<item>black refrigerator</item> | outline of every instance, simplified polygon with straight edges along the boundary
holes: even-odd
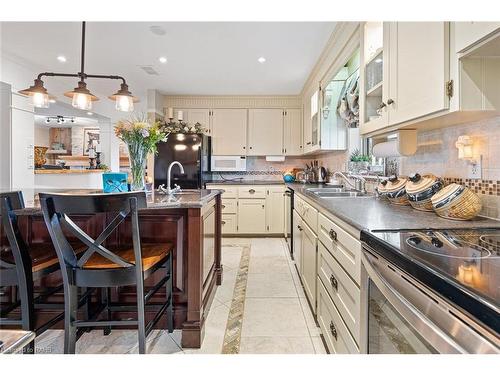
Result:
[[[181,174],[179,166],[173,166],[171,174],[171,187],[173,188],[175,183],[183,189],[204,189],[204,174],[210,171],[211,155],[211,137],[201,134],[191,134],[171,133],[168,137],[167,142],[160,142],[158,145],[158,151],[155,156],[154,171],[154,185],[155,189],[162,184],[167,184],[167,170],[171,162],[176,161],[181,162],[185,172]]]

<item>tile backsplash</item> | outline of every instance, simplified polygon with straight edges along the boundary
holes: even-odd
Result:
[[[453,182],[468,186],[481,197],[483,207],[480,215],[500,220],[500,116],[490,119],[439,129],[422,132],[418,133],[418,141],[420,145],[415,155],[400,158],[400,174],[406,176],[416,172],[421,174],[430,173],[442,177],[448,184]],[[468,161],[458,159],[458,151],[455,144],[460,135],[468,135],[474,140],[474,156],[482,155],[482,174],[481,179],[468,179]]]

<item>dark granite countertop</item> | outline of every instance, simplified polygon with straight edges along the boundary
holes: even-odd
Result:
[[[500,228],[500,221],[479,217],[472,220],[464,221],[460,221],[445,219],[438,216],[432,212],[424,212],[416,210],[409,206],[398,206],[390,204],[389,202],[372,196],[368,197],[349,198],[345,197],[340,198],[328,199],[321,198],[305,189],[313,188],[329,187],[325,185],[290,183],[286,185],[300,196],[304,196],[329,212],[357,229],[370,231],[379,230],[429,229],[475,228]]]
[[[211,180],[205,181],[206,184],[227,185],[281,185],[285,184],[283,180],[253,180],[247,179],[245,180]]]
[[[155,191],[152,193],[147,195],[147,209],[191,208],[201,208],[217,196],[222,193],[222,190],[214,189],[208,190],[202,189],[204,190],[185,190],[180,193],[170,196]],[[49,190],[32,191],[32,197],[35,199],[28,199],[25,192],[26,209],[16,210],[16,214],[21,215],[32,215],[41,214],[41,211],[38,198],[38,192],[48,192],[70,194],[102,194],[101,190],[84,189],[74,190],[53,189]]]

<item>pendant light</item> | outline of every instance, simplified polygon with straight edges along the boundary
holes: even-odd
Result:
[[[41,79],[43,76],[56,77],[77,77],[80,79],[77,84],[77,87],[63,95],[72,99],[72,106],[79,109],[88,111],[92,109],[92,102],[99,100],[99,98],[92,94],[88,88],[85,80],[89,78],[106,79],[117,79],[122,81],[120,88],[117,92],[108,98],[114,100],[116,104],[115,108],[120,111],[131,112],[134,108],[134,103],[139,102],[138,98],[134,97],[129,90],[124,78],[116,75],[99,75],[87,74],[84,72],[85,52],[85,34],[86,22],[82,22],[81,68],[80,72],[75,74],[59,73],[48,72],[40,73],[32,86],[27,89],[18,92],[31,97],[34,106],[38,108],[48,108],[50,100],[55,99],[53,95],[49,95]]]
[[[26,95],[31,97],[33,105],[38,108],[49,108],[49,95],[46,88],[45,88],[41,79],[38,78],[34,80],[34,84],[27,89],[19,91],[19,93]]]
[[[134,107],[134,102],[138,102],[138,98],[134,97],[128,89],[128,85],[126,83],[122,83],[120,89],[114,94],[108,97],[110,99],[116,101],[116,109],[120,111],[128,112],[133,111]]]
[[[67,92],[64,95],[67,97],[72,98],[72,106],[78,109],[84,110],[88,110],[92,109],[92,101],[100,100],[88,90],[85,81],[79,81],[77,86],[73,91]]]

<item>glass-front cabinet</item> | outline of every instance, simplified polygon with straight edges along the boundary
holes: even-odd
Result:
[[[361,73],[364,77],[361,81],[361,126],[365,133],[385,126],[388,122],[387,105],[387,93],[389,89],[389,79],[388,64],[389,60],[387,44],[388,44],[388,31],[387,26],[382,22],[366,22],[363,27],[361,42]]]

